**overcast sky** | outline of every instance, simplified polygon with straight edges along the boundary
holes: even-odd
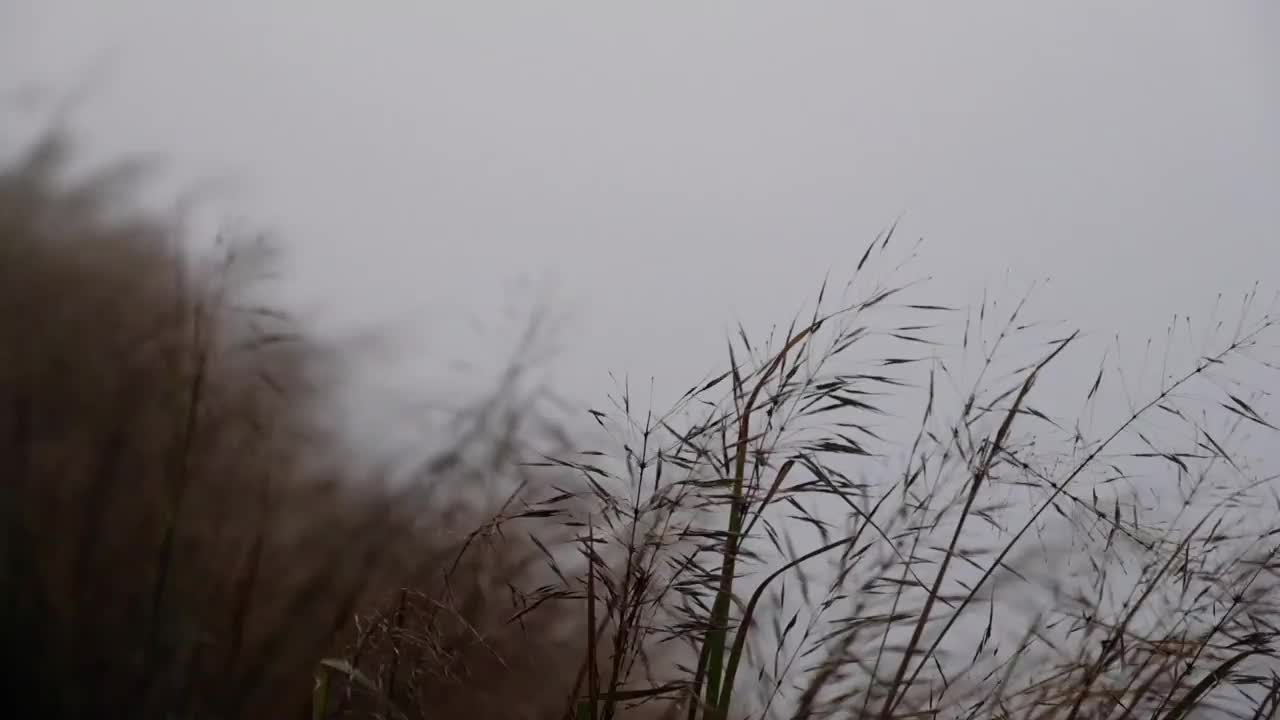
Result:
[[[811,297],[825,272],[844,279],[871,238],[902,215],[901,237],[926,239],[913,272],[936,278],[921,299],[954,305],[976,301],[983,290],[1051,278],[1035,313],[1100,335],[1159,333],[1172,313],[1205,313],[1217,292],[1239,293],[1256,281],[1274,290],[1280,263],[1280,6],[1273,2],[711,2],[693,3],[337,1],[0,0],[0,90],[37,86],[56,95],[89,88],[72,119],[98,154],[162,152],[180,179],[231,178],[238,190],[223,206],[278,231],[293,253],[298,289],[333,320],[395,327],[425,344],[424,367],[488,349],[456,320],[471,311],[493,326],[498,304],[547,293],[569,318],[557,367],[563,390],[588,402],[612,386],[606,371],[657,378],[663,390],[679,393],[720,360],[726,332],[740,319],[757,328],[786,320]],[[535,289],[510,290],[522,278]]]

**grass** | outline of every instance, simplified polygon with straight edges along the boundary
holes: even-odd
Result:
[[[5,698],[44,717],[572,718],[1093,718],[1274,717],[1280,700],[1275,658],[1278,512],[1271,399],[1277,316],[1250,290],[1234,314],[1196,328],[1176,318],[1161,349],[1149,344],[1137,367],[1141,388],[1115,347],[1077,388],[1064,358],[1079,360],[1088,338],[1027,320],[1028,304],[985,299],[970,311],[921,298],[923,283],[900,282],[893,229],[871,242],[844,288],[822,287],[812,309],[757,341],[739,327],[722,370],[702,378],[670,409],[641,408],[627,385],[587,416],[600,432],[599,447],[548,446],[538,411],[507,383],[493,389],[404,483],[392,469],[347,451],[333,396],[348,348],[325,347],[254,294],[271,258],[263,246],[231,238],[204,256],[189,250],[172,219],[131,209],[122,173],[65,179],[66,141],[51,136],[0,174],[0,459],[4,472],[0,562]]]

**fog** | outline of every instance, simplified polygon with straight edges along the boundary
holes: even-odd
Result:
[[[925,240],[907,275],[934,278],[917,300],[962,306],[978,302],[984,290],[1015,296],[1042,279],[1033,314],[1082,328],[1092,337],[1159,335],[1174,313],[1205,314],[1219,291],[1236,298],[1256,281],[1273,284],[1280,253],[1280,11],[1270,2],[854,3],[375,3],[8,0],[0,6],[0,76],[10,128],[29,127],[60,106],[94,159],[141,153],[164,159],[168,191],[196,181],[225,181],[214,207],[271,229],[289,248],[291,290],[306,309],[332,326],[390,331],[407,351],[398,357],[424,381],[452,377],[455,360],[493,366],[533,306],[555,309],[553,379],[559,391],[589,405],[625,376],[655,384],[658,401],[682,392],[723,359],[726,336],[740,320],[753,331],[787,321],[811,299],[825,275],[846,279],[869,241],[896,221],[903,246]]]

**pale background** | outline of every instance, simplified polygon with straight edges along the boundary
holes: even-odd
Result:
[[[1159,2],[769,3],[172,1],[0,0],[0,88],[12,99],[77,97],[70,117],[96,157],[158,152],[178,180],[230,179],[235,190],[218,207],[276,230],[292,251],[291,288],[312,313],[335,327],[390,328],[410,351],[396,356],[425,382],[453,382],[449,363],[461,358],[494,365],[530,302],[544,297],[563,317],[552,367],[558,391],[589,405],[614,386],[608,374],[657,379],[658,401],[684,390],[721,360],[726,335],[740,319],[756,329],[787,320],[812,296],[825,272],[845,279],[870,239],[900,216],[903,241],[926,238],[913,272],[935,278],[920,300],[961,305],[978,301],[984,289],[1017,291],[1045,277],[1035,315],[1081,327],[1096,337],[1160,334],[1173,313],[1205,313],[1219,291],[1237,296],[1256,281],[1274,291],[1280,252],[1280,10],[1275,2]],[[470,330],[471,315],[491,330],[487,336]],[[494,310],[514,304],[514,321]]]

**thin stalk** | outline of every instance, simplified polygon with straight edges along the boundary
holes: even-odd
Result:
[[[743,496],[750,431],[750,422],[754,407],[765,384],[782,363],[788,353],[812,335],[822,325],[821,319],[794,335],[775,356],[758,379],[746,403],[739,412],[739,424],[735,451],[730,514],[720,576],[720,583],[712,613],[710,628],[705,642],[707,717],[713,718],[727,713],[727,702],[731,700],[732,690],[727,687],[722,696],[721,684],[724,677],[724,658],[731,601],[738,557],[743,541],[741,534],[746,503]]]

